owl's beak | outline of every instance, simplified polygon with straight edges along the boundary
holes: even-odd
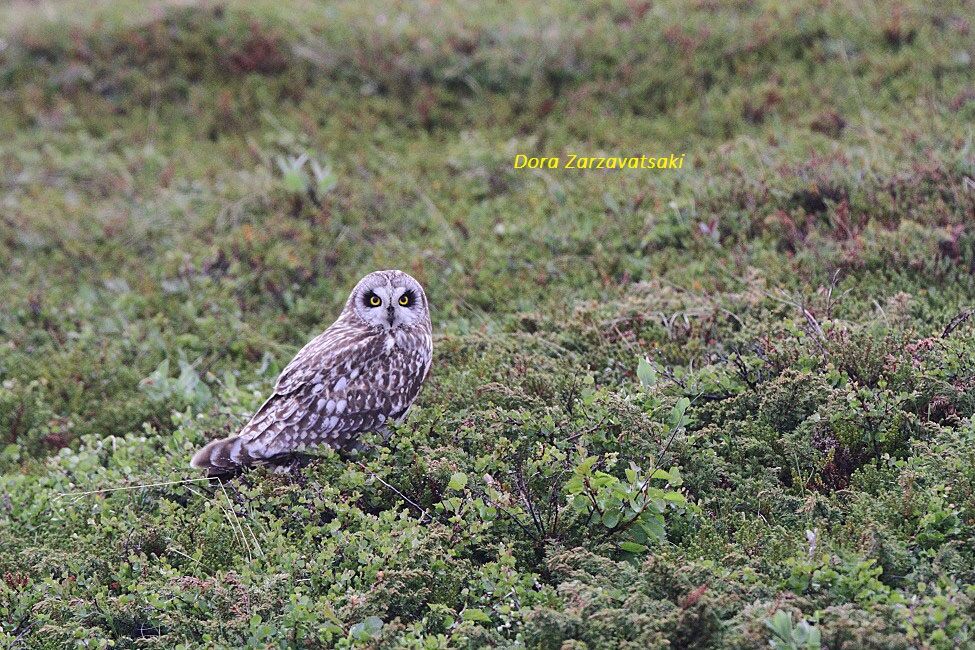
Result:
[[[389,325],[392,326],[394,321],[394,307],[390,304],[387,308],[387,314]]]

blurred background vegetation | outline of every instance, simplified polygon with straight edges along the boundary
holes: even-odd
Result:
[[[12,647],[614,647],[943,648],[971,645],[975,612],[975,347],[969,308],[975,304],[975,5],[970,1],[681,2],[666,0],[532,2],[17,1],[0,8],[0,643]],[[358,277],[379,268],[402,268],[425,284],[434,310],[436,362],[416,410],[390,443],[353,462],[331,454],[291,477],[256,471],[226,483],[188,482],[191,450],[245,422],[298,347],[332,321]],[[516,155],[687,155],[680,171],[514,170]]]

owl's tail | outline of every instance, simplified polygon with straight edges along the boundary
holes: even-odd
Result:
[[[251,453],[245,440],[239,436],[234,436],[216,440],[209,443],[195,454],[189,464],[195,468],[206,469],[210,476],[228,473],[240,468],[264,459],[263,456],[256,456]]]

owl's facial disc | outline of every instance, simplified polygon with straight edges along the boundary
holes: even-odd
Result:
[[[385,271],[369,274],[359,283],[350,298],[355,314],[370,326],[388,330],[410,327],[423,320],[427,310],[425,297],[422,287],[410,275],[397,271]]]
[[[404,284],[392,285],[391,302],[389,312],[391,327],[409,327],[422,317],[422,305],[417,290],[405,282]]]

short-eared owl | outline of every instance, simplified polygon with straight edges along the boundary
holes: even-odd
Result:
[[[217,474],[319,445],[347,449],[355,447],[361,433],[383,430],[386,423],[401,419],[414,401],[430,369],[432,354],[432,331],[427,298],[421,285],[411,276],[398,270],[372,272],[360,280],[351,293],[340,316],[332,325],[302,348],[277,379],[273,393],[237,435],[209,443],[194,455],[190,465]]]

